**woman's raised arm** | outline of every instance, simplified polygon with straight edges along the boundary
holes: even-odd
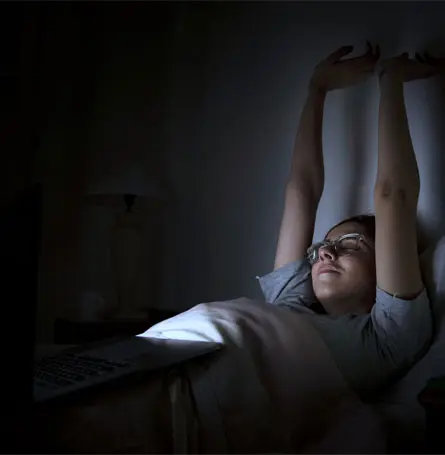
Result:
[[[324,172],[322,138],[323,111],[326,95],[329,91],[354,85],[367,79],[374,71],[376,63],[379,57],[379,47],[374,50],[369,42],[368,49],[364,54],[358,57],[340,60],[352,51],[352,46],[344,46],[328,56],[317,65],[310,81],[306,100],[301,115],[295,142],[290,173],[286,185],[284,210],[279,235],[274,268],[278,268],[296,260],[303,259],[312,241],[317,209],[324,187]]]
[[[417,164],[409,129],[404,97],[404,83],[414,80],[428,77],[436,73],[436,69],[428,64],[410,59],[406,53],[382,62],[382,72],[379,79],[380,85],[380,96],[378,130],[378,168],[374,191],[374,201],[376,221],[376,238],[375,243],[377,286],[387,293],[409,300],[415,298],[422,290],[423,286],[419,263],[417,233],[417,207],[420,188],[420,182]]]

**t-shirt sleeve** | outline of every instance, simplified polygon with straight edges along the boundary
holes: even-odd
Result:
[[[376,292],[376,302],[371,312],[371,317],[375,331],[381,346],[395,365],[402,366],[411,364],[423,356],[430,345],[433,334],[433,322],[430,302],[426,288],[413,300],[406,300],[394,297],[377,287]]]
[[[257,277],[266,301],[272,304],[299,307],[303,306],[308,307],[317,301],[313,291],[311,275],[311,267],[307,259],[302,259],[285,265],[263,276]]]

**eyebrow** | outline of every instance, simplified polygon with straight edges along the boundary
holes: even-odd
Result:
[[[335,237],[326,237],[325,240],[335,240],[345,235],[349,234],[351,233],[344,233],[346,234],[341,234]]]
[[[343,236],[350,234],[358,234],[363,235],[366,239],[366,235],[362,233],[358,232],[349,232],[341,234],[334,238],[325,237],[324,241],[328,240],[329,241],[335,240]]]

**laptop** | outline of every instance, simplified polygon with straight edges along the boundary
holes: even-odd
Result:
[[[1,331],[3,337],[2,341],[3,359],[8,366],[4,391],[7,406],[2,405],[5,419],[11,412],[18,416],[31,405],[41,404],[140,372],[149,372],[175,366],[187,361],[215,352],[221,348],[220,343],[161,339],[138,336],[110,339],[64,350],[48,357],[35,358],[35,339],[36,313],[38,297],[38,267],[40,259],[42,212],[42,187],[37,183],[20,194],[0,212],[0,232],[3,243],[1,250],[6,273],[3,277],[5,295],[9,295],[2,306],[5,330]],[[20,392],[15,394],[9,393],[8,389]]]
[[[60,352],[54,356],[42,358],[35,362],[33,388],[34,400],[41,403],[111,381],[139,372],[156,371],[182,363],[213,352],[221,348],[219,343],[178,340],[135,336],[124,339],[112,339],[90,344]]]

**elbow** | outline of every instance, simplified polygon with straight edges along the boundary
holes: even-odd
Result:
[[[286,185],[285,190],[286,198],[294,198],[296,195],[300,201],[301,200],[313,207],[317,208],[323,191],[323,187],[319,185],[312,184],[310,181],[306,181],[302,178],[298,180],[294,179],[289,179]]]
[[[374,191],[374,202],[383,201],[392,201],[404,204],[409,203],[415,202],[417,203],[420,191],[420,183],[415,182],[409,185],[407,184],[401,184],[387,180],[380,182],[376,183]]]

